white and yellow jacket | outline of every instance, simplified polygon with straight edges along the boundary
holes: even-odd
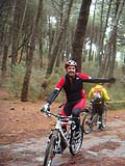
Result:
[[[95,87],[91,88],[91,89],[88,95],[89,99],[93,100],[92,99],[94,98],[94,94],[97,93],[99,93],[101,97],[102,97],[105,102],[110,100],[110,98],[106,89],[101,85],[98,85],[98,83]]]

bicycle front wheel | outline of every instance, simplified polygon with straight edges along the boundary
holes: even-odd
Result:
[[[70,146],[70,153],[73,155],[77,154],[79,151],[82,145],[83,139],[83,130],[81,126],[80,125],[79,131],[75,132],[77,131],[73,130],[71,131]]]
[[[91,124],[92,122],[92,131],[97,131],[99,127],[100,124],[99,119],[99,115],[97,113],[94,115],[93,116]]]
[[[107,111],[104,111],[103,115],[102,113],[102,127],[105,128],[107,124]]]
[[[87,113],[83,119],[82,124],[83,130],[85,134],[89,134],[92,130],[91,117],[92,116],[91,113]]]
[[[45,155],[44,162],[43,166],[52,166],[52,162],[54,157],[55,157],[55,153],[54,149],[56,140],[56,136],[54,135],[52,135],[46,149]]]

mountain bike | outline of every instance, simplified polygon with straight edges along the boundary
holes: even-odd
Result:
[[[83,125],[84,133],[88,134],[92,132],[93,131],[97,131],[95,130],[101,129],[101,130],[105,128],[106,127],[107,115],[107,110],[108,110],[106,105],[107,104],[103,105],[104,112],[103,110],[102,117],[99,112],[100,111],[102,111],[99,109],[102,109],[99,104],[104,104],[100,102],[102,101],[99,102],[101,103],[96,103],[95,107],[96,105],[96,107],[93,108],[93,106],[95,103],[94,104],[92,103],[90,107],[87,109],[89,110],[84,117],[82,124]],[[96,102],[98,101],[94,101],[92,102]],[[94,112],[93,110],[94,108]]]
[[[43,166],[52,166],[53,162],[53,160],[56,154],[62,154],[64,150],[68,147],[71,154],[74,155],[78,153],[79,152],[82,145],[83,139],[83,129],[81,125],[80,125],[78,130],[76,132],[76,127],[75,118],[77,117],[68,116],[64,116],[47,111],[42,110],[40,111],[50,116],[53,116],[56,120],[56,124],[54,128],[55,129],[52,129],[50,134],[48,138],[48,141],[45,153],[44,161]],[[64,127],[65,125],[65,129]]]

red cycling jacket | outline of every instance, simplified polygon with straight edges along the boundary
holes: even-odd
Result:
[[[48,102],[51,104],[55,99],[61,90],[64,89],[64,90],[66,94],[67,102],[72,102],[77,101],[84,97],[85,95],[85,91],[82,90],[84,89],[83,84],[84,80],[88,80],[92,78],[87,74],[85,73],[76,73],[75,77],[73,78],[72,78],[67,75],[66,75],[59,80],[56,85],[54,90],[50,96],[49,97],[47,101]]]
[[[72,102],[77,101],[84,97],[85,95],[85,93],[83,93],[83,88],[84,90],[83,83],[83,82],[94,83],[113,83],[115,82],[115,78],[93,78],[87,74],[85,73],[76,73],[75,78],[72,78],[67,75],[66,75],[60,79],[58,83],[56,85],[54,90],[47,100],[47,101],[50,105],[55,99],[58,95],[61,90],[64,89],[65,93],[66,93],[67,101],[68,102]]]

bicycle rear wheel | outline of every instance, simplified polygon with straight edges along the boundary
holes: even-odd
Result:
[[[81,126],[80,125],[79,131],[75,132],[77,131],[73,130],[71,132],[70,145],[69,149],[71,154],[74,155],[78,153],[82,145],[83,139],[83,130]]]
[[[46,149],[45,155],[44,162],[43,166],[51,166],[52,164],[53,159],[55,156],[55,146],[57,138],[57,132],[55,131],[56,132],[52,134],[49,142]]]

